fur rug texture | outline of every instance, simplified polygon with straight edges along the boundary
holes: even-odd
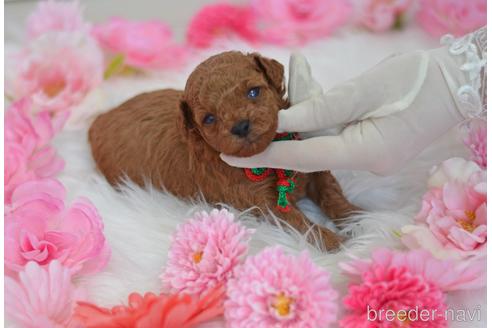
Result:
[[[144,190],[130,183],[120,192],[116,192],[95,169],[87,140],[87,129],[95,116],[142,92],[169,87],[182,89],[191,70],[200,62],[212,54],[228,49],[259,52],[282,62],[287,70],[289,55],[295,49],[267,48],[252,49],[242,43],[230,42],[221,47],[201,52],[184,68],[178,71],[161,73],[151,77],[113,78],[92,92],[81,105],[74,109],[65,129],[53,142],[66,162],[66,168],[60,178],[68,190],[69,199],[85,195],[96,205],[104,221],[106,236],[112,249],[112,257],[105,271],[78,282],[88,289],[89,300],[103,306],[113,306],[127,301],[127,295],[131,292],[160,291],[159,276],[165,263],[171,235],[177,226],[198,209],[209,209],[214,205],[198,200],[193,203],[187,203],[170,195],[151,188]],[[347,279],[339,270],[338,263],[353,257],[366,257],[374,247],[402,247],[394,233],[403,225],[410,223],[420,207],[421,197],[426,190],[427,173],[431,167],[445,159],[455,156],[469,157],[460,140],[456,129],[431,145],[416,159],[396,175],[384,177],[376,176],[365,172],[339,171],[333,172],[339,180],[349,200],[368,211],[352,217],[340,232],[349,237],[342,250],[334,254],[323,253],[306,243],[303,236],[291,231],[281,229],[279,224],[258,223],[247,213],[234,212],[245,225],[256,229],[249,252],[255,254],[266,246],[279,244],[289,251],[298,252],[307,248],[315,262],[331,273],[332,279],[341,296],[345,295]],[[325,89],[354,76],[371,67],[393,53],[440,46],[437,41],[429,38],[419,30],[409,28],[404,31],[384,34],[372,34],[358,30],[347,31],[322,41],[312,43],[298,50],[306,56],[311,64],[314,76]],[[450,308],[471,310],[481,307],[481,320],[469,322],[450,322],[450,327],[486,327],[485,290],[451,294],[448,303]],[[309,200],[302,200],[302,208],[313,221],[322,222],[334,227]],[[219,320],[204,325],[208,327],[223,327],[223,320]],[[341,301],[339,315],[343,314]]]

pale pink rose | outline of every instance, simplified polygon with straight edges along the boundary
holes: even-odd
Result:
[[[49,265],[43,267],[35,262],[29,262],[19,274],[19,280],[6,276],[5,279],[5,310],[8,317],[14,320],[23,327],[32,328],[58,328],[67,327],[70,325],[72,313],[77,300],[81,300],[85,293],[80,289],[75,287],[71,282],[71,270],[63,266],[57,261],[52,261]]]
[[[169,26],[165,23],[158,21],[149,21],[141,22],[131,21],[121,18],[112,18],[108,22],[97,25],[93,28],[93,34],[99,42],[101,46],[113,54],[124,55],[125,63],[130,66],[138,68],[151,69],[158,69],[175,67],[183,63],[188,53],[185,48],[176,44],[172,37],[172,32]]]
[[[337,313],[337,293],[333,288],[330,281],[329,273],[314,264],[306,251],[297,256],[286,255],[278,246],[265,249],[257,255],[247,258],[244,264],[236,268],[233,277],[227,284],[227,298],[224,304],[226,321],[230,327],[302,327],[307,328],[326,327],[335,322]]]
[[[34,39],[43,34],[52,31],[84,31],[88,32],[90,25],[83,21],[82,12],[78,1],[60,1],[48,0],[39,2],[34,12],[30,14],[27,20],[27,31],[29,38]]]
[[[434,170],[429,180],[430,189],[424,196],[421,209],[416,218],[417,226],[411,225],[402,228],[402,242],[410,248],[425,248],[440,258],[473,258],[485,256],[487,240],[487,215],[486,172],[473,162],[458,158],[453,158],[444,162]]]
[[[428,188],[442,188],[446,184],[450,182],[457,183],[461,183],[465,184],[470,181],[471,177],[479,173],[485,172],[475,163],[461,158],[455,157],[457,158],[451,158],[432,168],[430,174],[428,181]]]
[[[53,179],[41,179],[26,182],[18,186],[13,192],[11,205],[6,207],[5,220],[5,257],[4,261],[7,269],[14,271],[20,271],[30,261],[36,262],[43,267],[56,259],[75,274],[99,272],[108,262],[110,255],[110,250],[103,234],[103,222],[96,209],[87,199],[81,198],[76,200],[68,209],[64,207],[65,189],[59,182]]]
[[[361,24],[373,31],[380,32],[393,28],[399,22],[401,22],[402,17],[409,8],[413,0],[363,0],[362,2],[360,19],[358,19]]]
[[[417,14],[417,20],[428,33],[437,38],[449,33],[455,36],[461,36],[486,25],[487,19],[487,0],[420,0],[420,8]]]
[[[448,327],[443,314],[447,307],[445,301],[445,293],[449,291],[479,288],[484,287],[486,282],[482,272],[485,261],[471,265],[464,265],[458,262],[444,261],[433,258],[430,253],[422,250],[402,252],[386,249],[380,249],[373,252],[370,260],[357,260],[340,264],[343,270],[351,276],[352,280],[349,286],[348,292],[343,301],[348,313],[340,322],[341,327],[357,328],[364,327],[372,328],[404,326],[409,323],[411,327]],[[370,315],[375,321],[368,321],[368,308],[379,313],[385,313],[390,309],[398,315],[389,321],[385,315],[380,316]],[[432,320],[427,321],[420,315],[412,317],[411,310],[421,313],[423,309],[435,314]]]
[[[4,185],[5,189],[4,198],[4,203],[9,204],[12,191],[21,183],[36,178],[43,178],[52,177],[59,173],[64,167],[64,162],[56,153],[55,149],[49,144],[54,135],[60,130],[66,117],[62,115],[53,120],[48,112],[41,112],[32,116],[27,113],[31,110],[31,102],[26,98],[12,104],[6,111],[5,118],[4,143],[4,158],[5,162],[4,171]]]
[[[172,244],[168,253],[168,260],[164,271],[161,276],[164,292],[183,292],[189,294],[201,294],[217,286],[224,285],[232,275],[234,269],[243,259],[247,252],[249,239],[253,231],[245,228],[234,220],[233,214],[224,209],[220,210],[213,209],[210,213],[200,212],[195,214],[194,218],[179,226],[173,237]]]
[[[6,82],[8,95],[16,100],[28,96],[33,104],[33,108],[54,112],[68,111],[71,107],[81,102],[88,92],[94,88],[102,81],[104,66],[103,55],[96,42],[85,33],[71,32],[51,32],[43,35],[29,43],[23,50],[12,58],[13,72],[10,73]]]
[[[487,169],[487,122],[481,119],[477,119],[470,122],[468,129],[467,134],[464,138],[464,143],[470,150],[472,154],[472,160],[476,163],[483,168]]]
[[[210,46],[217,40],[237,36],[249,42],[253,42],[257,41],[259,37],[258,32],[255,28],[255,17],[250,7],[237,6],[226,3],[217,3],[219,4],[208,5],[201,8],[194,16],[188,26],[187,35],[187,42],[190,46],[198,48],[205,48]]]
[[[257,17],[259,30],[264,41],[280,45],[299,45],[311,40],[326,37],[347,21],[351,13],[352,9],[348,1],[342,0],[251,0],[250,3]]]

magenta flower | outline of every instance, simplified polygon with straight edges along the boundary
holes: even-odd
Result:
[[[314,264],[306,251],[299,256],[286,255],[279,247],[265,248],[261,253],[247,259],[244,264],[235,269],[234,276],[227,284],[227,298],[225,302],[225,317],[229,327],[327,327],[335,321],[337,312],[336,298],[337,294],[330,284],[329,274]]]
[[[23,99],[12,104],[7,110],[4,118],[5,122],[4,141],[5,150],[4,184],[5,188],[4,201],[9,205],[12,192],[20,183],[37,178],[44,178],[53,177],[62,170],[64,166],[64,162],[61,158],[57,156],[55,149],[48,144],[52,138],[61,128],[66,116],[62,116],[52,119],[48,112],[41,112],[31,117],[28,112],[31,110],[31,102],[27,99]]]
[[[483,168],[487,169],[487,124],[485,120],[478,119],[472,121],[469,126],[468,134],[465,136],[464,141],[465,145],[469,148],[472,154],[472,160],[476,163]]]
[[[103,223],[96,209],[87,199],[81,198],[76,200],[69,209],[64,207],[65,189],[59,182],[53,179],[40,179],[26,182],[20,185],[13,191],[11,205],[6,206],[5,219],[5,267],[12,271],[20,271],[30,260],[44,266],[57,259],[62,265],[71,269],[73,273],[91,273],[100,271],[108,262],[110,255],[110,250],[103,233]]]
[[[380,249],[373,252],[371,260],[358,260],[341,264],[342,269],[348,274],[353,276],[353,281],[349,286],[348,292],[343,301],[348,313],[340,322],[341,327],[357,328],[364,327],[395,327],[408,325],[410,327],[447,327],[444,314],[447,307],[445,302],[446,298],[445,292],[455,290],[484,287],[485,280],[481,273],[485,261],[471,265],[434,259],[427,251],[420,250],[407,252],[401,252],[385,249]],[[420,313],[429,313],[434,315],[423,317]]]
[[[409,8],[413,0],[362,0],[361,14],[358,20],[364,26],[373,31],[380,32],[391,29],[401,20],[403,15]]]
[[[27,23],[27,31],[29,38],[34,39],[45,33],[53,31],[83,31],[88,32],[89,26],[84,20],[82,16],[82,12],[78,1],[58,1],[49,0],[45,1],[40,1],[35,10],[28,18]]]
[[[54,112],[68,111],[71,107],[81,102],[86,95],[90,91],[102,81],[104,65],[102,53],[95,41],[84,32],[54,32],[45,34],[29,43],[22,51],[13,57],[12,70],[8,75],[6,82],[8,95],[16,100],[27,96],[33,102],[33,108]]]
[[[43,267],[35,262],[29,262],[19,274],[19,280],[6,276],[5,279],[5,300],[6,298],[5,310],[8,316],[24,327],[33,328],[57,328],[68,327],[71,321],[71,317],[76,301],[82,299],[84,292],[74,286],[71,282],[71,271],[55,260],[48,265]]]
[[[476,163],[459,158],[452,158],[444,162],[434,170],[429,180],[430,189],[424,196],[421,209],[416,218],[417,225],[406,226],[402,228],[402,241],[408,248],[425,248],[438,258],[453,258],[458,259],[482,257],[486,255],[487,233],[487,214],[486,173]]]
[[[161,277],[164,292],[183,292],[189,294],[201,294],[216,286],[225,284],[232,275],[234,268],[240,263],[247,252],[249,239],[253,231],[245,228],[234,220],[234,215],[224,209],[220,210],[215,209],[209,214],[205,212],[195,213],[194,218],[179,226],[173,237],[172,243],[168,253],[168,262]]]
[[[487,0],[420,0],[420,8],[417,14],[417,20],[428,33],[435,37],[440,37],[445,34],[449,33],[455,36],[461,36],[486,25],[487,19]]]
[[[302,1],[296,0],[251,0],[251,5],[257,18],[259,30],[264,41],[279,45],[297,45],[302,44],[308,41],[325,37],[333,33],[337,28],[346,23],[351,13],[352,9],[349,3],[344,0],[306,0]]]
[[[125,64],[136,68],[151,69],[158,69],[174,67],[183,63],[187,53],[184,47],[178,45],[173,41],[171,29],[167,24],[157,21],[135,22],[119,18],[113,18],[107,22],[97,25],[93,29],[93,34],[99,42],[102,47],[113,54],[124,56]]]
[[[198,48],[205,48],[211,46],[217,39],[221,39],[233,36],[237,36],[249,42],[254,42],[258,40],[258,32],[255,28],[255,18],[252,10],[248,7],[237,6],[226,3],[220,3],[216,4],[203,6],[195,15],[188,26],[187,35],[187,41],[190,46]]]

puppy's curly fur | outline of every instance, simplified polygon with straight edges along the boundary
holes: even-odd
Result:
[[[141,186],[149,179],[155,187],[165,189],[182,198],[196,197],[201,192],[207,201],[227,203],[241,210],[255,206],[264,211],[269,209],[301,232],[306,232],[313,225],[295,205],[295,201],[306,195],[316,202],[327,215],[336,220],[344,217],[357,208],[346,200],[338,183],[328,171],[311,174],[296,173],[296,190],[288,196],[293,206],[291,210],[285,213],[276,209],[277,192],[275,176],[259,182],[248,181],[242,169],[230,167],[219,158],[220,153],[241,156],[250,156],[264,150],[272,141],[276,133],[278,110],[288,108],[288,102],[285,98],[284,73],[283,66],[275,60],[262,57],[258,53],[248,54],[232,51],[216,55],[201,63],[189,77],[184,92],[168,89],[141,94],[127,101],[118,107],[98,117],[90,128],[89,139],[97,166],[111,184],[115,185],[126,175]],[[317,225],[311,238],[320,237],[329,250],[338,247],[340,239],[334,232]],[[255,88],[256,96],[249,94]]]

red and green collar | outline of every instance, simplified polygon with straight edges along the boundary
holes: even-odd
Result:
[[[290,204],[287,196],[294,191],[296,186],[294,178],[293,179],[295,171],[282,169],[262,168],[245,168],[244,170],[248,179],[255,182],[259,182],[264,180],[271,175],[276,175],[277,179],[277,190],[278,194],[277,203],[277,209],[283,212],[287,212],[291,210]],[[280,133],[276,135],[273,141],[298,140],[298,135],[295,133]]]

